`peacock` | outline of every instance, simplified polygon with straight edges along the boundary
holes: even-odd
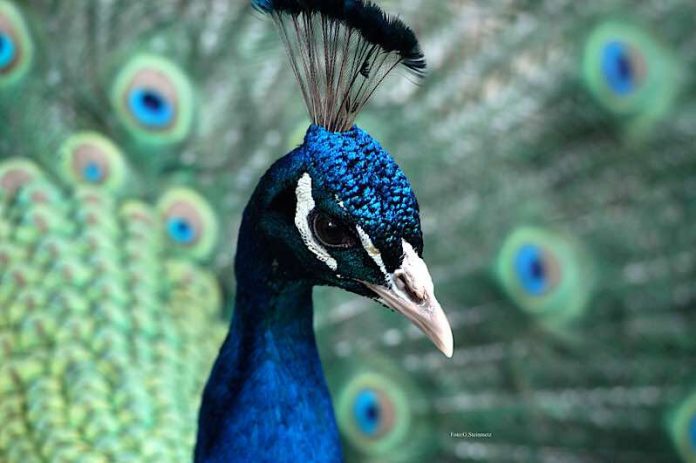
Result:
[[[358,1],[254,0],[254,8],[273,17],[282,38],[312,122],[301,145],[274,163],[261,179],[245,209],[238,240],[235,268],[237,288],[232,324],[202,395],[195,462],[268,461],[341,462],[343,458],[337,425],[314,334],[312,292],[314,285],[334,286],[375,300],[405,316],[424,332],[447,357],[453,356],[453,336],[446,316],[435,296],[433,282],[423,258],[423,241],[418,203],[406,176],[380,144],[354,123],[362,108],[391,71],[401,64],[416,75],[424,73],[425,61],[413,31],[397,18],[390,17],[375,5]],[[381,415],[367,396],[363,407],[374,408],[373,415]]]
[[[314,289],[314,330],[346,462],[696,462],[696,290],[696,153],[693,146],[696,123],[696,7],[689,0],[588,2],[545,0],[539,2],[380,0],[379,6],[403,18],[417,34],[429,69],[400,66],[374,94],[357,119],[353,136],[393,154],[418,196],[425,249],[411,239],[416,254],[422,251],[451,327],[456,348],[448,360],[414,324],[368,299],[324,286]],[[166,0],[0,0],[0,462],[79,462],[192,461],[205,385],[230,325],[240,288],[233,267],[244,209],[259,179],[282,152],[308,157],[305,140],[327,139],[345,120],[315,122],[306,116],[305,98],[268,17],[269,8],[293,2],[250,2]],[[312,253],[307,261],[278,261],[275,272],[313,271],[321,264],[323,278],[334,273]],[[391,258],[370,230],[386,266]],[[299,177],[286,197],[296,202]],[[272,245],[287,249],[287,237],[272,240]],[[354,268],[375,269],[372,257]],[[330,255],[348,256],[345,248],[330,249]],[[313,198],[321,208],[336,198]],[[323,176],[316,170],[310,181],[315,188]],[[282,214],[268,226],[288,223]],[[302,239],[293,251],[309,249]],[[272,205],[292,211],[282,200]]]

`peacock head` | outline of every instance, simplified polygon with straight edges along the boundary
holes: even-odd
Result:
[[[423,244],[418,204],[406,177],[388,153],[368,134],[354,125],[358,114],[390,72],[400,65],[417,78],[423,77],[427,65],[415,33],[399,19],[389,15],[370,1],[349,0],[252,0],[252,5],[259,11],[272,17],[283,39],[292,68],[312,122],[303,144],[272,167],[256,192],[262,195],[260,222],[268,246],[279,265],[275,266],[275,281],[287,278],[334,286],[374,299],[405,316],[425,333],[447,357],[453,354],[453,339],[450,325],[434,294],[432,279],[422,258]]]
[[[453,350],[453,338],[448,321],[435,296],[431,276],[422,258],[423,242],[417,200],[405,175],[392,158],[371,136],[356,126],[345,132],[334,132],[313,124],[306,134],[304,144],[276,163],[265,177],[264,197],[261,202],[260,228],[286,278],[307,280],[314,284],[335,286],[373,299],[405,316],[425,333],[446,356],[451,357]]]

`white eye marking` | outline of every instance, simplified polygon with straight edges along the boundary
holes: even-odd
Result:
[[[356,229],[361,241],[363,247],[367,253],[374,261],[380,269],[384,276],[387,277],[387,271],[385,266],[380,252],[378,248],[374,245],[369,236],[358,224]]]
[[[310,227],[308,218],[310,214],[315,207],[315,203],[312,196],[312,181],[309,174],[305,173],[299,180],[296,189],[296,197],[297,201],[295,218],[294,222],[299,232],[306,247],[331,269],[336,271],[338,267],[337,262],[319,242],[315,239]]]

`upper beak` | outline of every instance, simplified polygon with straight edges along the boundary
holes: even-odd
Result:
[[[436,346],[440,350],[450,359],[453,354],[453,337],[450,325],[442,308],[436,299],[434,293],[434,286],[426,264],[417,254],[411,245],[404,240],[403,245],[404,256],[402,266],[393,273],[388,275],[387,285],[377,285],[365,282],[363,283],[379,296],[384,304],[404,315],[427,335]]]

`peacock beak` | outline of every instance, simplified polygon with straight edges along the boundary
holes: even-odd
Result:
[[[453,354],[453,337],[450,325],[444,312],[434,294],[434,287],[431,276],[425,263],[418,255],[411,245],[403,240],[403,259],[401,267],[387,276],[387,282],[386,286],[372,284],[365,282],[364,284],[380,297],[381,302],[405,316],[428,336],[436,346],[440,350],[450,359]]]

